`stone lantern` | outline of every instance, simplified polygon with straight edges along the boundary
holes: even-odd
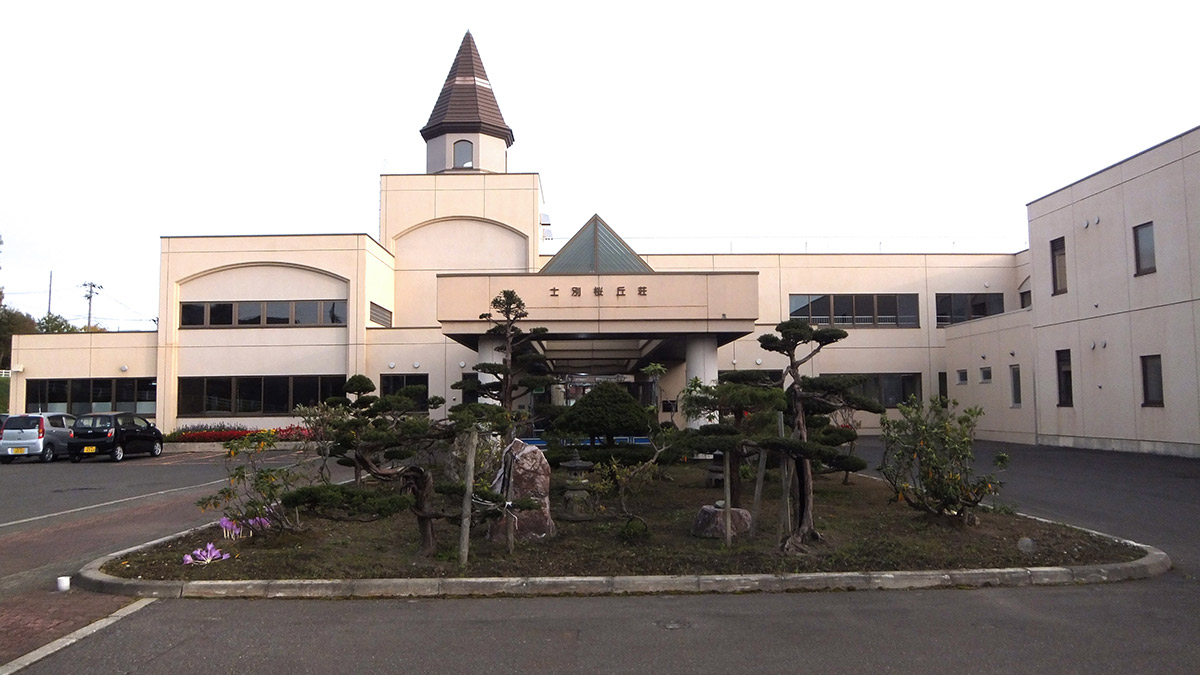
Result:
[[[559,517],[566,520],[575,521],[591,520],[595,515],[595,507],[591,495],[588,474],[594,466],[593,462],[581,460],[576,447],[571,460],[559,465],[568,471],[567,488],[564,496],[565,502],[565,510]]]

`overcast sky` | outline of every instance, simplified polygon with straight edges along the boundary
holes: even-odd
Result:
[[[471,29],[506,121],[515,133],[509,170],[540,173],[555,237],[563,241],[597,212],[638,251],[1017,251],[1027,247],[1026,203],[1200,124],[1200,97],[1195,40],[1200,4],[1181,2],[1028,2],[552,3],[264,2],[0,2],[0,278],[6,302],[37,317],[45,315],[53,270],[52,310],[83,326],[87,310],[80,283],[102,284],[94,306],[95,321],[112,330],[152,329],[157,310],[160,237],[210,234],[367,233],[378,237],[379,173],[423,173],[425,124],[465,31]]]

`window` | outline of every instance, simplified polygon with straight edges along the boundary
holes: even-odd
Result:
[[[409,394],[416,404],[418,409],[423,410],[427,409],[429,378],[428,374],[419,373],[415,374],[380,374],[379,396],[387,396],[399,393],[406,387],[423,387],[421,391],[410,390]]]
[[[313,405],[332,396],[340,395],[346,379],[345,375],[323,375],[319,376],[255,376],[233,377],[184,377],[178,379],[178,414],[182,417],[195,416],[267,416],[290,415],[297,405]]]
[[[961,369],[956,371],[956,383],[959,385],[963,385],[967,384],[968,380],[968,373],[966,369]]]
[[[1155,407],[1164,406],[1163,376],[1162,372],[1161,355],[1146,355],[1141,357],[1141,362],[1143,393],[1143,406]]]
[[[980,367],[980,383],[990,383],[992,380],[992,371],[991,367]]]
[[[1058,407],[1073,407],[1073,399],[1072,378],[1070,350],[1056,350],[1056,357],[1057,384],[1058,390]]]
[[[466,140],[460,140],[455,142],[453,146],[454,164],[454,168],[473,168],[473,142]]]
[[[1019,293],[1020,308],[1027,308],[1031,307],[1032,303],[1032,291],[1026,290]]]
[[[180,326],[186,328],[225,327],[293,326],[346,325],[346,300],[303,300],[298,301],[258,301],[181,303]]]
[[[1022,398],[1020,366],[1015,364],[1010,366],[1011,407],[1016,408],[1021,407]]]
[[[76,416],[92,412],[133,412],[153,416],[155,412],[156,391],[154,378],[101,378],[91,379],[81,378],[77,379],[32,379],[27,382],[25,411],[30,413],[43,412],[70,412]]]
[[[977,318],[1004,313],[1004,299],[1002,293],[940,293],[935,295],[936,315],[936,320],[939,327],[962,322]]]
[[[1155,260],[1153,222],[1148,222],[1133,228],[1136,276],[1153,273],[1156,271]]]
[[[788,296],[790,317],[803,320],[815,327],[832,325],[853,327],[919,328],[919,305],[918,294],[845,294],[829,295],[793,294]]]
[[[1057,295],[1067,292],[1066,266],[1066,253],[1065,238],[1060,237],[1050,242],[1052,289],[1052,295]]]
[[[938,394],[941,399],[949,399],[948,379],[946,371],[940,371],[938,374]]]
[[[921,373],[879,373],[859,375],[865,380],[851,389],[856,394],[877,400],[888,408],[894,408],[914,397],[919,400],[922,398]]]
[[[478,403],[480,396],[478,389],[468,391],[466,388],[462,392],[462,402],[465,404]],[[478,382],[479,378],[479,374],[476,372],[464,372],[462,375],[462,381],[471,380]]]

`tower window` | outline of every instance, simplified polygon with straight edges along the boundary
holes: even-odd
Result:
[[[1156,272],[1155,257],[1153,223],[1149,222],[1133,228],[1136,276],[1152,273]]]
[[[455,142],[453,146],[454,158],[454,168],[473,168],[473,142],[466,140],[460,140]]]
[[[1061,237],[1050,242],[1052,289],[1052,295],[1057,295],[1067,292],[1066,266],[1066,253],[1065,238]]]

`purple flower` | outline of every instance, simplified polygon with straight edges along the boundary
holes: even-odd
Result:
[[[183,564],[188,564],[207,565],[220,560],[224,560],[232,557],[227,553],[223,553],[210,542],[206,548],[194,550],[191,554],[185,554],[183,557]]]
[[[229,539],[238,538],[242,532],[242,527],[235,521],[227,517],[222,517],[219,522],[220,526],[222,529],[224,538]]]

